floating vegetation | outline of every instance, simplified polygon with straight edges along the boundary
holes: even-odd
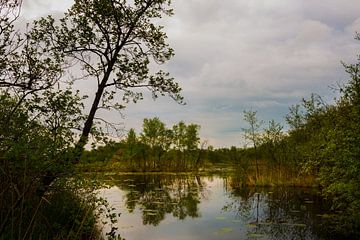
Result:
[[[242,223],[244,221],[238,220],[232,220],[233,223]]]
[[[217,234],[221,234],[219,235],[224,234],[228,233],[233,232],[233,229],[229,227],[224,227],[222,228],[215,233]]]
[[[157,213],[158,211],[159,210],[151,209],[144,209],[143,212],[148,213]]]
[[[257,224],[256,224],[251,223],[247,225],[247,227],[252,228],[258,227],[257,226]]]
[[[226,220],[226,217],[222,216],[217,216],[216,219],[219,220]]]
[[[258,225],[263,225],[267,226],[275,224],[272,222],[259,222]]]
[[[316,215],[324,219],[330,219],[334,217],[336,215],[332,214],[318,214],[320,215]]]
[[[297,227],[301,227],[304,228],[308,225],[301,223],[297,223],[293,224],[293,226]]]
[[[266,236],[265,234],[255,233],[250,233],[246,235],[250,238],[262,238]]]
[[[281,223],[284,225],[296,227],[306,227],[307,225],[303,223]]]
[[[155,212],[146,212],[145,214],[149,216],[155,216],[158,214]]]
[[[123,180],[123,182],[134,182],[136,180],[130,179],[127,179]]]
[[[105,176],[118,175],[115,173],[111,172],[107,172],[103,175]]]

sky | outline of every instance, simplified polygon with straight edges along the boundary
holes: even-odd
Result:
[[[143,101],[135,104],[129,104],[122,116],[114,113],[100,113],[113,122],[122,122],[125,129],[134,128],[139,132],[144,118],[158,117],[169,127],[181,120],[188,124],[195,123],[201,126],[200,134],[202,141],[207,140],[210,145],[217,147],[244,146],[242,129],[247,127],[247,123],[243,121],[243,110],[257,111],[258,117],[266,123],[273,119],[286,126],[284,119],[289,107],[300,102],[302,98],[307,98],[312,93],[317,93],[330,103],[336,94],[334,88],[337,84],[346,82],[348,78],[340,61],[354,64],[360,51],[360,41],[354,40],[355,32],[360,30],[360,3],[356,0],[326,0],[298,0],[173,0],[174,16],[162,20],[170,45],[175,51],[174,59],[161,67],[170,72],[183,89],[186,105],[179,105],[167,96],[153,101],[148,94]],[[22,21],[29,21],[40,16],[63,13],[72,4],[72,0],[53,1],[47,0],[24,0],[22,12]]]

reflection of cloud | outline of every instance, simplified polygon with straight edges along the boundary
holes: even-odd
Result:
[[[180,120],[201,124],[203,138],[210,139],[210,144],[217,146],[226,145],[240,145],[241,128],[245,124],[242,119],[242,110],[252,108],[258,111],[259,116],[266,121],[273,119],[283,122],[282,118],[289,106],[314,92],[329,98],[334,93],[327,88],[339,81],[348,79],[339,61],[354,62],[359,49],[359,42],[353,39],[354,31],[360,31],[360,5],[357,0],[331,0],[327,2],[316,0],[310,2],[294,0],[256,0],[229,0],[225,1],[211,0],[187,0],[185,1],[173,1],[175,16],[162,20],[169,37],[169,41],[176,54],[173,60],[164,65],[182,86],[188,105],[180,106],[168,99],[163,98],[155,102],[148,98],[144,101],[135,105],[131,104],[125,112],[126,116],[125,121],[126,126],[140,129],[143,118],[158,116],[170,126]],[[25,0],[24,13],[31,15],[42,14],[47,10],[56,11],[69,5],[71,0],[63,1]],[[109,118],[113,118],[117,121],[123,121],[115,114],[108,114]]]

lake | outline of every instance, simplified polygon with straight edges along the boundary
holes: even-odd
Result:
[[[120,214],[119,221],[114,225],[122,237],[128,240],[154,239],[158,240],[167,239],[177,240],[204,239],[208,240],[223,239],[324,239],[324,221],[327,217],[326,211],[327,206],[319,196],[317,189],[297,188],[259,188],[233,187],[237,185],[231,176],[180,174],[122,174],[120,175],[107,175],[105,179],[110,188],[100,190],[102,196],[107,198],[109,202],[114,208],[115,214]],[[109,225],[103,230],[108,231]]]

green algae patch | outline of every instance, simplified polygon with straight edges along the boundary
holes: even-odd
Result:
[[[216,232],[216,234],[221,235],[233,232],[233,228],[228,227],[224,227],[220,229]]]
[[[262,238],[266,236],[265,234],[255,233],[250,233],[246,235],[250,238]]]

